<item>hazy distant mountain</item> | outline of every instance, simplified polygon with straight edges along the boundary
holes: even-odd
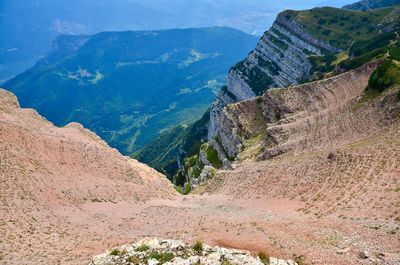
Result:
[[[0,5],[0,56],[0,81],[24,68],[31,58],[45,54],[50,48],[51,43],[54,37],[59,34],[92,34],[103,31],[138,30],[220,26],[226,26],[238,29],[248,33],[261,36],[266,29],[271,25],[277,13],[285,9],[301,9],[321,5],[342,5],[353,2],[349,0],[333,1],[312,0],[306,1],[288,0],[276,1],[252,0],[198,0],[194,1],[182,0],[79,0],[1,0]]]
[[[64,125],[73,121],[79,122],[97,133],[114,147],[125,153],[133,152],[155,138],[161,130],[184,123],[193,122],[200,117],[213,101],[220,88],[226,81],[226,74],[231,65],[244,58],[257,43],[258,37],[229,28],[216,27],[197,29],[127,32],[106,32],[97,34],[91,37],[85,36],[61,36],[54,44],[53,52],[31,69],[9,81],[3,86],[16,94],[22,106],[35,108],[44,116],[57,125]]]

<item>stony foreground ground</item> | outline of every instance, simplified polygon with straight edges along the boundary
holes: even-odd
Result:
[[[198,241],[192,245],[187,244],[181,241],[174,240],[152,239],[150,238],[141,240],[134,244],[121,246],[94,257],[88,265],[113,265],[122,264],[145,265],[149,264],[156,265],[160,264],[171,265],[189,265],[193,264],[214,265],[228,265],[232,264],[255,265],[262,265],[266,264],[273,265],[299,265],[292,260],[282,260],[268,256],[266,253],[260,252],[257,257],[252,256],[248,251],[209,246]]]
[[[358,220],[344,219],[333,216],[319,217],[299,211],[303,207],[299,202],[283,199],[233,200],[224,196],[191,196],[178,197],[174,200],[153,200],[146,203],[128,202],[88,202],[78,207],[72,206],[57,207],[50,212],[37,212],[32,214],[29,226],[16,228],[11,219],[3,220],[0,233],[6,236],[1,239],[2,264],[87,264],[91,257],[122,244],[127,244],[148,237],[181,239],[190,243],[201,240],[210,245],[247,250],[254,254],[263,251],[272,256],[290,260],[303,255],[310,264],[398,264],[400,257],[400,245],[398,226],[390,226],[383,220]]]

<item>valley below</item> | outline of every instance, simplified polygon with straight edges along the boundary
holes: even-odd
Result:
[[[233,29],[221,27],[117,32],[103,32],[90,36],[61,35],[55,40],[52,51],[31,68],[6,82],[0,92],[0,265],[80,264],[97,265],[356,265],[400,265],[400,6],[398,0],[364,0],[342,8],[320,7],[301,11],[287,10],[280,13],[270,29],[257,41],[257,37]]]

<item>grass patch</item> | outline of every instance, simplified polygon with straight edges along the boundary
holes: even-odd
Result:
[[[198,240],[193,244],[192,249],[198,253],[201,253],[203,250],[203,242],[199,240]]]
[[[113,249],[112,251],[111,249],[110,255],[115,256],[117,256],[121,254],[121,251],[117,249]]]
[[[180,186],[175,185],[174,187],[177,192],[181,194],[183,194],[183,188]]]
[[[191,191],[191,184],[192,183],[189,182],[185,183],[185,186],[183,190],[183,195],[186,195],[190,193]]]
[[[148,245],[144,244],[141,245],[135,249],[140,252],[144,252],[150,249],[150,247]]]
[[[289,19],[293,19],[297,21],[303,26],[304,30],[308,32],[318,40],[322,40],[337,48],[346,49],[350,47],[355,41],[367,40],[378,35],[380,33],[378,24],[398,24],[400,17],[396,16],[392,21],[386,21],[386,18],[394,13],[393,9],[389,8],[370,10],[366,12],[362,12],[328,7],[323,7],[302,11],[286,11],[281,14],[285,16]]]
[[[155,252],[151,252],[149,256],[149,259],[155,259],[159,261],[159,264],[163,264],[170,261],[174,259],[174,254],[170,252],[161,252],[153,251]]]
[[[203,144],[202,150],[205,152],[207,160],[211,163],[212,166],[218,169],[222,167],[222,163],[219,158],[218,156],[218,152],[210,145],[209,144],[205,144],[204,146]]]

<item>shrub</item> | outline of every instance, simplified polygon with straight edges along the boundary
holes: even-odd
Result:
[[[140,245],[142,246],[137,247],[137,249],[136,250],[140,252],[143,252],[148,250],[151,248],[147,245],[145,244]]]
[[[396,83],[400,83],[400,67],[391,60],[387,60],[379,66],[378,67],[372,74],[369,80],[369,81],[368,85],[370,89],[374,89],[379,91],[381,92],[390,87]]]
[[[222,163],[219,158],[218,156],[218,152],[210,145],[209,144],[205,144],[202,146],[202,150],[205,152],[207,160],[211,163],[212,166],[218,169],[222,167]]]
[[[178,186],[182,186],[184,185],[186,181],[186,177],[183,171],[181,170],[174,176],[173,180],[174,184]]]
[[[392,58],[396,60],[399,60],[400,62],[400,48],[398,47],[394,47],[396,48],[392,48],[389,53]]]
[[[115,256],[120,255],[121,254],[120,250],[116,249],[112,249],[114,250],[111,250],[110,255]]]
[[[197,240],[192,247],[193,250],[199,253],[203,251],[203,242],[199,240]]]
[[[185,186],[183,191],[183,195],[186,195],[190,193],[191,189],[191,184],[192,183],[189,182],[185,183]]]
[[[258,256],[263,264],[270,264],[270,256],[264,252],[260,252],[259,251]]]

